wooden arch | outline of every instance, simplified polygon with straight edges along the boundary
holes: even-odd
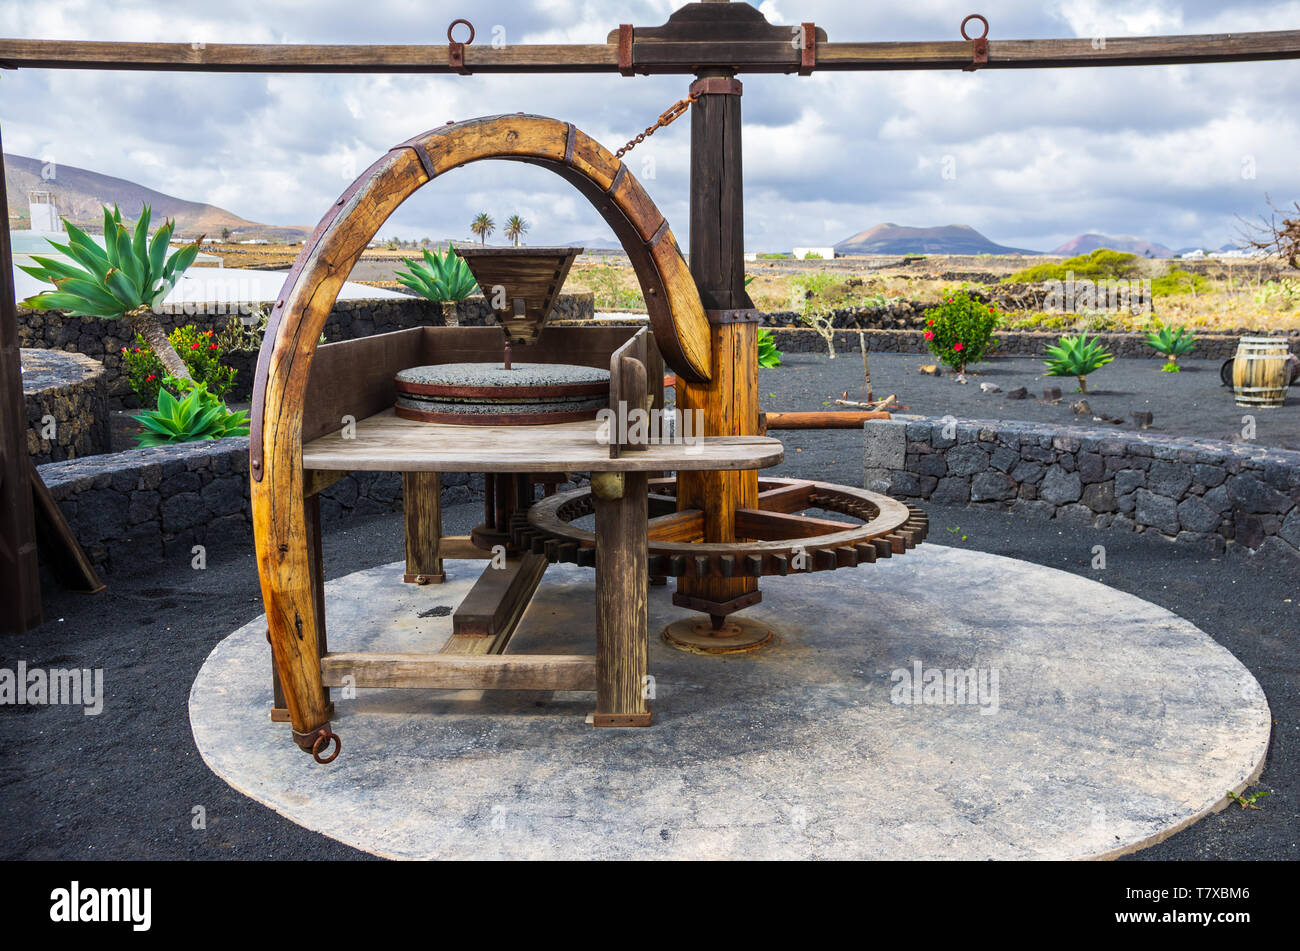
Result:
[[[706,382],[710,379],[710,330],[700,296],[665,218],[624,164],[572,124],[541,116],[517,114],[474,119],[431,130],[395,147],[366,170],[323,217],[289,273],[273,309],[256,370],[250,440],[252,507],[259,569],[273,655],[281,677],[296,740],[310,746],[310,734],[329,719],[318,658],[317,633],[320,629],[307,551],[304,478],[301,462],[303,403],[315,348],[340,288],[384,221],[422,185],[457,167],[483,159],[517,160],[547,168],[573,184],[599,211],[627,251],[642,287],[651,326],[665,360],[685,381]]]

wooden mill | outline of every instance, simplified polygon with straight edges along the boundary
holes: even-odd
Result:
[[[761,434],[757,382],[757,317],[743,284],[742,74],[826,71],[1028,69],[1292,59],[1300,57],[1300,31],[1146,38],[994,40],[978,14],[954,23],[953,40],[931,42],[835,42],[815,23],[772,25],[748,3],[687,3],[660,26],[618,25],[603,44],[476,46],[471,24],[453,22],[446,45],[327,46],[0,40],[0,67],[274,72],[565,73],[675,74],[692,77],[681,102],[636,140],[689,111],[691,132],[690,261],[683,257],[664,217],[621,159],[566,120],[515,114],[444,124],[392,147],[343,192],[306,243],[275,304],[258,364],[249,453],[258,560],[276,674],[277,718],[290,720],[295,742],[324,762],[339,753],[328,689],[347,681],[361,687],[594,690],[596,726],[647,726],[647,586],[651,577],[676,579],[675,601],[701,617],[666,634],[678,647],[703,650],[759,645],[769,633],[734,616],[759,600],[763,575],[851,567],[901,553],[924,536],[924,517],[900,503],[857,488],[759,476],[783,457],[780,443]],[[413,192],[465,164],[488,159],[525,162],[550,170],[574,186],[603,216],[631,259],[648,309],[648,328],[553,328],[527,343],[530,361],[608,369],[609,407],[663,408],[663,368],[676,373],[676,407],[702,418],[705,437],[689,447],[659,428],[628,436],[585,420],[525,425],[465,426],[396,416],[396,374],[413,367],[502,360],[501,329],[428,327],[316,347],[338,290],[382,223]],[[439,471],[495,473],[488,503],[496,539],[509,539],[508,568],[487,570],[458,610],[452,640],[437,654],[370,655],[330,651],[326,645],[318,492],[347,471],[401,471],[406,497],[407,580],[432,583],[442,576],[442,559],[490,556],[476,540],[440,538]],[[4,626],[20,630],[39,622],[30,475],[25,463],[9,244],[0,231],[0,384],[3,388],[3,506],[0,510]],[[595,656],[511,655],[504,649],[549,559],[595,566],[598,615]],[[536,499],[529,494],[571,472],[590,473],[590,488]],[[504,323],[526,336],[529,305],[510,302]],[[853,517],[852,522],[799,514],[815,507]],[[596,517],[593,532],[570,524],[589,512]]]

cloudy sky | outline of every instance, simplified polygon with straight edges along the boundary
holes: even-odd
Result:
[[[1080,233],[1132,234],[1172,246],[1218,246],[1237,237],[1237,218],[1265,211],[1265,194],[1286,205],[1300,196],[1300,60],[1268,63],[1097,69],[743,76],[747,243],[751,251],[833,243],[881,221],[918,226],[968,223],[999,243],[1045,251]],[[263,223],[312,225],[355,175],[392,144],[447,121],[511,111],[535,112],[573,122],[614,150],[685,93],[687,77],[554,76],[298,76],[21,70],[0,73],[0,117],[6,150],[123,177],[179,197],[210,202]],[[442,43],[449,20],[469,15],[484,42],[498,24],[510,43],[601,42],[619,22],[657,26],[679,4],[671,0],[366,0],[207,0],[0,0],[0,35],[33,38],[223,42]],[[1300,1],[1010,0],[994,5],[917,0],[904,4],[819,0],[768,0],[761,7],[773,23],[813,20],[835,41],[954,39],[960,18],[977,6],[991,20],[994,39],[1226,32],[1300,28]],[[472,213],[486,209],[499,221],[516,212],[531,222],[530,243],[613,237],[582,197],[547,171],[491,161],[463,169],[416,193],[380,231],[384,236],[466,237]],[[637,148],[632,166],[686,244],[689,123],[683,120]]]

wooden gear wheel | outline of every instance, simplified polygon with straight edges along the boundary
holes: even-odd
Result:
[[[753,540],[714,544],[703,541],[703,513],[696,509],[677,510],[675,479],[650,480],[648,572],[653,576],[694,577],[755,577],[852,567],[904,553],[926,538],[929,522],[923,510],[873,492],[837,484],[782,478],[759,478],[758,509],[736,509],[736,535]],[[570,523],[595,511],[590,489],[578,489],[545,498],[513,516],[512,539],[521,549],[546,556],[549,561],[591,566],[595,565],[595,534]],[[809,509],[821,509],[863,520],[857,524],[796,514]]]

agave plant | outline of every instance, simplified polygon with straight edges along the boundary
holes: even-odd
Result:
[[[759,328],[757,336],[758,364],[760,368],[775,368],[781,365],[782,352],[777,348],[771,331],[766,328]]]
[[[529,223],[524,219],[516,214],[507,219],[506,226],[503,232],[506,238],[512,240],[515,246],[518,246],[521,238],[529,229]]]
[[[178,443],[248,435],[250,430],[247,411],[230,411],[220,398],[209,392],[204,384],[189,384],[170,378],[168,383],[177,385],[181,390],[190,390],[181,399],[177,399],[164,387],[159,390],[157,408],[133,417],[144,428],[136,438],[138,447],[143,448]]]
[[[397,271],[395,275],[398,281],[421,296],[436,302],[462,300],[476,288],[476,282],[467,264],[449,248],[446,252],[437,251],[433,252],[426,248],[423,252],[424,265],[407,258],[402,258],[411,270],[407,272]]]
[[[173,377],[190,380],[188,368],[171,345],[154,311],[154,303],[161,300],[196,259],[201,238],[167,256],[175,222],[168,220],[150,239],[148,233],[151,211],[145,204],[133,232],[125,227],[116,204],[111,211],[104,206],[104,248],[64,218],[69,243],[48,242],[69,261],[32,255],[38,267],[22,266],[22,270],[39,280],[53,284],[57,288],[26,299],[23,303],[31,308],[67,310],[71,315],[128,319]]]
[[[1167,357],[1167,361],[1161,369],[1166,372],[1179,372],[1180,368],[1177,363],[1177,358],[1193,350],[1195,346],[1195,336],[1187,332],[1186,328],[1179,326],[1175,332],[1167,327],[1161,327],[1158,331],[1148,332],[1147,343],[1154,349]]]
[[[1086,376],[1115,359],[1095,339],[1089,342],[1086,332],[1076,337],[1062,336],[1057,345],[1046,348],[1046,354],[1051,358],[1046,363],[1046,374],[1050,376],[1074,376],[1078,379],[1080,392],[1087,392]]]

